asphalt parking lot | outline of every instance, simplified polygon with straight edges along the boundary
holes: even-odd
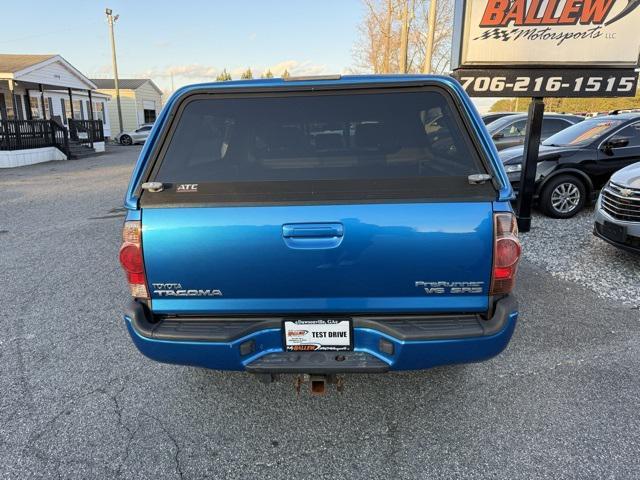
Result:
[[[589,212],[570,223],[534,218],[534,230],[524,237],[525,258],[520,271],[517,292],[521,305],[521,320],[509,348],[501,355],[488,363],[380,376],[347,376],[345,392],[321,397],[297,396],[290,381],[265,386],[246,374],[217,372],[155,363],[141,356],[129,339],[120,315],[129,296],[117,260],[121,229],[123,194],[139,147],[114,147],[103,156],[77,161],[49,163],[0,172],[0,479],[53,478],[76,479],[121,478],[140,479],[269,478],[488,478],[497,479],[563,478],[640,479],[640,416],[638,412],[640,357],[640,261],[591,237]]]

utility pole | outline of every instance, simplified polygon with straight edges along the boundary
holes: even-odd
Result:
[[[433,55],[435,36],[436,22],[437,10],[437,0],[430,0],[429,14],[428,23],[428,34],[426,50],[423,69],[423,73],[432,73],[432,65]]]
[[[114,84],[116,92],[116,98],[118,115],[119,125],[119,133],[122,133],[123,129],[122,113],[120,97],[118,73],[117,67],[116,50],[114,32],[114,23],[119,19],[119,15],[112,16],[112,9],[107,8],[105,11],[107,17],[110,30],[110,35],[112,54],[112,62],[114,74]]]

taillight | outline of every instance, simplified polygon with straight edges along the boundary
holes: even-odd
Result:
[[[516,219],[514,215],[510,213],[496,213],[494,216],[494,250],[491,289],[489,294],[494,295],[510,293],[514,286],[518,263],[521,253],[521,247],[518,237],[518,229]]]
[[[132,296],[138,298],[149,298],[146,281],[142,251],[142,235],[141,222],[137,221],[126,221],[123,230],[123,242],[119,252],[119,260],[126,274],[130,290]]]

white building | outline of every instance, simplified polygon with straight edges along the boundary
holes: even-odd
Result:
[[[144,124],[153,123],[159,114],[162,107],[162,91],[151,79],[119,79],[119,87],[122,118],[122,131],[132,131]],[[97,86],[97,90],[112,97],[109,106],[110,121],[115,135],[119,127],[119,122],[117,110],[115,83],[113,79],[94,79],[90,80]]]
[[[108,109],[109,95],[96,92],[96,85],[84,75],[59,55],[30,55],[0,54],[0,168],[70,158],[104,150],[104,142],[111,134]]]

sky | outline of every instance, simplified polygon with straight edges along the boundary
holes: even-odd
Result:
[[[59,54],[89,77],[113,77],[108,27],[104,11],[107,6],[120,16],[115,26],[119,76],[123,78],[151,78],[165,91],[171,91],[171,73],[175,88],[185,84],[212,80],[224,67],[236,78],[250,66],[256,76],[268,69],[278,76],[285,68],[293,75],[348,73],[354,67],[353,50],[358,38],[358,27],[365,13],[361,0],[211,0],[207,1],[171,0],[59,0],[53,3],[42,0],[2,1],[2,30],[0,34],[0,53]]]
[[[56,2],[26,0],[3,3],[2,16],[16,21],[4,21],[0,41],[0,53],[58,53],[88,76],[112,76],[111,57],[107,23],[104,11],[106,6],[121,16],[116,23],[116,38],[119,73],[121,77],[151,76],[163,88],[170,87],[170,73],[173,72],[176,85],[209,79],[224,68],[236,76],[248,67],[258,72],[268,68],[302,74],[343,73],[353,65],[352,51],[357,35],[357,26],[363,14],[362,3],[358,0],[326,0],[318,1],[296,0],[213,0],[207,1],[125,0],[61,0]]]

